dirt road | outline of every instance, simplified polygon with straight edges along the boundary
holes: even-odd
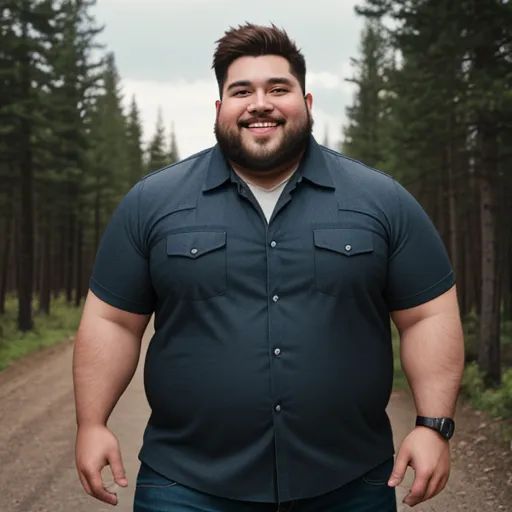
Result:
[[[74,463],[74,446],[75,424],[71,369],[72,351],[71,342],[29,358],[0,374],[0,512],[105,512],[111,510],[126,512],[132,511],[133,486],[138,466],[137,454],[148,413],[142,383],[141,364],[136,376],[115,410],[109,425],[119,438],[130,485],[119,492],[120,504],[115,509],[92,499],[81,489]],[[485,431],[477,414],[461,409],[457,415],[458,431],[453,444],[453,469],[448,487],[439,497],[412,509],[401,504],[400,511],[411,510],[426,512],[462,511],[481,512],[512,511],[512,451],[485,439]],[[408,432],[414,419],[414,409],[407,393],[393,394],[389,409],[398,444]],[[408,477],[397,493],[399,498],[403,498],[413,475],[408,473]]]

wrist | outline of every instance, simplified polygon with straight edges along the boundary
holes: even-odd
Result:
[[[455,429],[455,423],[453,419],[449,417],[429,417],[417,415],[416,420],[416,427],[426,428],[436,433],[442,438],[447,441],[448,441],[453,437]]]

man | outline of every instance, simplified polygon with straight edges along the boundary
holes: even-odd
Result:
[[[416,201],[390,177],[318,145],[312,135],[312,96],[305,91],[305,59],[283,30],[248,24],[226,32],[215,52],[214,67],[219,86],[215,128],[218,145],[144,178],[128,193],[114,213],[101,242],[76,343],[74,369],[78,428],[76,454],[79,476],[86,492],[107,503],[116,504],[117,497],[103,488],[100,471],[108,463],[118,485],[127,486],[117,439],[106,426],[108,417],[133,376],[139,357],[142,335],[153,312],[156,330],[148,348],[144,378],[151,412],[140,453],[141,464],[135,492],[135,512],[267,512],[387,512],[396,510],[395,490],[409,465],[415,469],[415,482],[405,502],[412,506],[436,495],[444,488],[449,476],[449,439],[453,432],[453,415],[463,367],[463,343],[452,268],[436,230]],[[414,395],[419,423],[401,445],[395,462],[391,428],[386,412],[393,378],[390,314],[400,333],[402,362]]]

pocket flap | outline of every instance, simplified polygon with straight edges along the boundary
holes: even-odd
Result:
[[[182,256],[190,258],[196,258],[222,247],[226,245],[226,232],[186,232],[168,235],[167,240],[167,255]]]
[[[373,236],[371,232],[357,229],[335,228],[329,229],[314,229],[314,243],[316,247],[329,250],[349,256],[365,253],[373,251]]]

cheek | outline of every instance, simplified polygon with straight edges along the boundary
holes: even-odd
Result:
[[[232,125],[236,125],[244,111],[244,109],[239,106],[226,104],[224,103],[219,110],[217,114],[217,118],[220,123],[225,124]]]
[[[285,102],[278,107],[282,114],[287,118],[288,122],[301,121],[306,117],[307,113],[307,107],[303,101],[299,102],[295,100],[296,101]]]

